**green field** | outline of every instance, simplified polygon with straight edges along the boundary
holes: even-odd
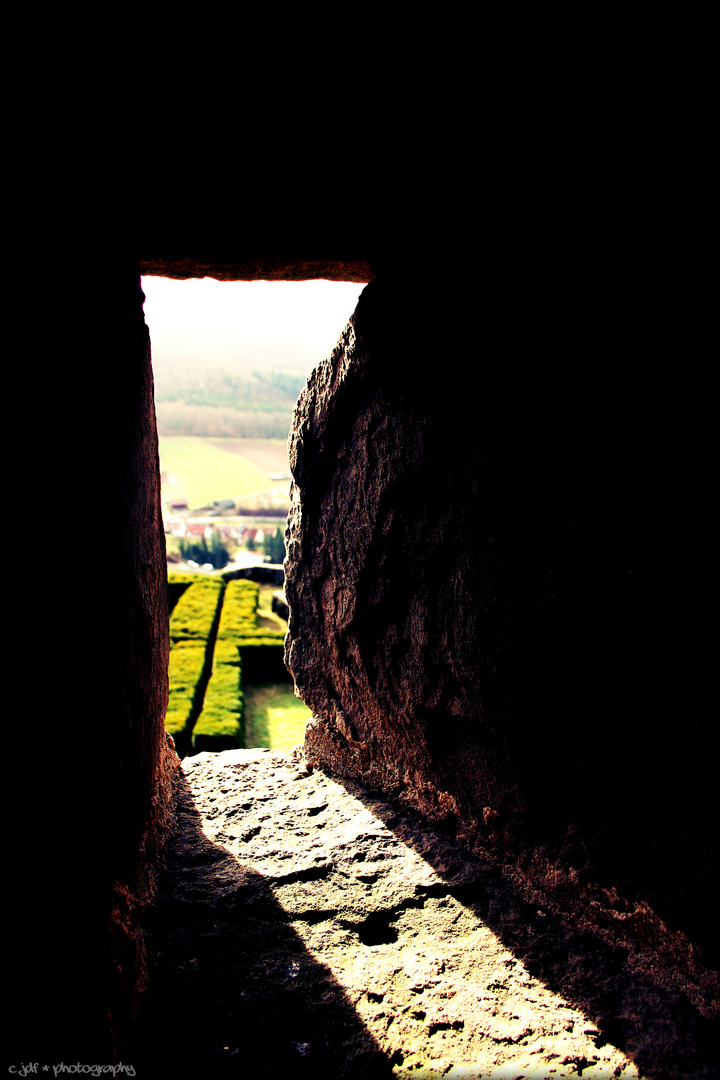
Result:
[[[261,470],[265,474],[286,472],[289,468],[287,439],[271,438],[240,438],[207,436],[204,440],[209,444],[227,452],[241,456]]]
[[[190,507],[202,507],[224,498],[236,499],[253,493],[267,491],[274,487],[285,489],[288,483],[272,481],[259,465],[260,458],[255,447],[249,458],[241,454],[241,440],[228,440],[228,449],[222,448],[222,440],[188,436],[184,437],[159,437],[160,469],[164,476],[163,499],[186,497]]]
[[[288,684],[266,683],[245,685],[245,748],[263,747],[286,752],[303,743],[305,725],[312,715],[306,705],[294,696],[293,686]]]

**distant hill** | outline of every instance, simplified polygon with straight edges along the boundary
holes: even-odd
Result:
[[[293,365],[296,370],[278,370],[267,367],[261,368],[241,360],[210,363],[204,357],[202,361],[185,360],[155,363],[155,395],[159,434],[247,438],[286,438],[289,430],[293,408],[311,367]]]
[[[336,282],[215,282],[205,279],[175,283],[155,278],[144,278],[145,312],[151,336],[158,430],[161,436],[182,436],[287,439],[293,407],[310,371],[330,353],[355,305],[362,285]]]

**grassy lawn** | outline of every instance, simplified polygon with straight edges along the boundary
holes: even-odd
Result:
[[[180,491],[163,491],[164,496],[185,494],[191,507],[203,506],[224,498],[236,498],[254,492],[266,491],[276,485],[257,465],[235,452],[220,448],[216,439],[211,443],[201,437],[161,437],[159,441],[160,467],[162,471],[171,473],[179,480]]]
[[[245,748],[263,747],[287,752],[303,742],[305,725],[311,714],[307,707],[294,695],[292,684],[270,683],[244,685],[245,709]]]

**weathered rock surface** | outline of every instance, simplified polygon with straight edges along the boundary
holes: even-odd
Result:
[[[52,559],[52,589],[45,572],[34,575],[33,592],[22,584],[22,623],[12,624],[22,663],[11,668],[22,700],[22,752],[13,758],[13,781],[24,808],[23,827],[12,829],[16,852],[13,876],[23,886],[12,890],[11,935],[7,980],[13,991],[5,1019],[9,1063],[105,1062],[122,1055],[142,985],[144,960],[138,918],[152,896],[154,871],[173,814],[172,757],[164,741],[168,660],[167,577],[150,348],[136,260],[118,251],[103,272],[85,275],[69,252],[83,247],[68,244],[42,320],[53,340],[69,344],[42,351],[34,380],[38,423],[48,464],[43,481],[42,516],[48,522],[68,521],[70,505],[82,503],[83,530],[101,519],[106,536],[101,559],[81,567],[76,527],[56,529]],[[47,605],[52,591],[51,637],[41,662],[26,644],[37,634],[37,613]],[[40,681],[48,688],[44,705],[34,705]],[[67,352],[73,361],[56,363],[49,356]],[[38,1023],[38,994],[46,1004]],[[67,477],[77,494],[68,496]]]
[[[392,794],[399,793],[431,816],[480,820],[484,806],[506,827],[524,808],[514,763],[508,759],[504,716],[487,704],[506,632],[503,614],[496,620],[502,575],[495,549],[497,523],[481,487],[485,470],[473,431],[453,406],[451,387],[427,367],[427,358],[408,357],[397,337],[403,314],[390,311],[396,296],[378,291],[377,283],[366,290],[333,356],[314,371],[296,408],[289,449],[294,485],[287,532],[286,593],[290,609],[287,661],[300,695],[318,720],[307,733],[307,751],[343,776],[355,776]]]
[[[533,847],[550,875],[556,866],[648,902],[669,922],[709,946],[713,930],[708,883],[713,872],[712,781],[703,732],[705,708],[698,690],[708,663],[695,606],[692,484],[681,475],[662,418],[679,405],[660,394],[648,408],[648,373],[616,352],[613,323],[598,328],[592,303],[577,292],[564,318],[526,295],[522,321],[501,288],[479,299],[472,289],[412,288],[380,275],[366,288],[334,354],[313,372],[296,407],[289,445],[294,497],[287,525],[286,594],[290,609],[286,659],[299,693],[315,716],[306,734],[306,754],[336,775],[354,778],[454,827],[470,846],[495,842],[514,852]],[[591,324],[604,378],[577,353],[584,329]],[[552,341],[552,364],[536,360],[543,341]],[[497,336],[472,321],[480,309]]]
[[[231,258],[216,249],[213,254],[203,253],[180,257],[158,256],[147,250],[140,262],[141,273],[181,279],[208,276],[220,280],[305,280],[322,278],[328,280],[362,282],[370,280],[373,274],[366,252],[349,251],[344,258],[338,258],[336,246],[330,256],[318,248],[323,245],[306,244],[306,249],[315,248],[314,253],[303,257],[288,258],[286,254],[271,255],[266,252],[257,256],[250,249],[243,258]]]
[[[308,768],[300,756],[257,750],[198,755],[183,761],[178,830],[168,849],[168,868],[152,933],[156,959],[142,1046],[135,1058],[139,1075],[359,1078],[598,1077],[708,1077],[717,1074],[711,1022],[717,1021],[717,978],[698,965],[684,939],[671,935],[648,942],[637,925],[659,928],[650,911],[619,913],[620,897],[604,900],[605,923],[578,920],[490,857],[472,857],[445,833],[431,830],[412,811]]]

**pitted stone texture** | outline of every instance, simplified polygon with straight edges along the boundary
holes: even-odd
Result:
[[[410,287],[380,275],[366,287],[335,351],[311,375],[297,403],[288,447],[294,487],[286,534],[286,592],[290,613],[285,657],[300,696],[315,717],[306,732],[305,753],[324,768],[401,799],[433,821],[451,823],[472,850],[492,842],[513,858],[533,848],[548,874],[582,875],[646,901],[670,925],[709,950],[716,936],[708,882],[715,871],[711,766],[696,676],[706,665],[688,572],[697,535],[684,530],[682,482],[666,489],[679,467],[665,463],[668,440],[646,405],[643,372],[628,374],[623,360],[604,362],[601,386],[578,351],[579,340],[541,310],[500,308],[489,322],[507,329],[508,342],[487,342],[473,316],[488,300],[439,285]],[[537,351],[543,338],[552,341],[553,362],[539,362]]]
[[[369,261],[360,258],[354,253],[345,258],[315,256],[314,258],[256,257],[249,253],[243,260],[228,261],[226,257],[210,257],[206,254],[173,258],[149,256],[140,260],[141,274],[181,279],[207,277],[225,281],[244,280],[309,280],[321,278],[326,280],[364,282],[371,280],[373,275]]]
[[[502,569],[496,555],[495,512],[482,488],[487,475],[481,445],[458,412],[450,388],[402,336],[410,330],[396,312],[396,326],[385,325],[386,308],[395,297],[384,295],[375,282],[366,289],[333,355],[313,372],[298,402],[289,441],[293,501],[287,525],[286,592],[290,613],[286,660],[300,695],[316,717],[307,732],[306,752],[338,774],[358,778],[406,800],[436,820],[456,816],[468,827],[483,829],[482,808],[490,807],[497,828],[516,821],[524,806],[509,752],[504,710],[493,706],[494,690],[506,635]]]
[[[344,785],[308,767],[300,756],[255,750],[185,758],[179,829],[169,853],[169,871],[153,939],[159,952],[150,1030],[158,1033],[169,1020],[182,1039],[177,1065],[196,1075],[235,1075],[233,1069],[255,1077],[392,1077],[423,1080],[514,1076],[628,1078],[662,1068],[666,1076],[711,1076],[702,1054],[711,1007],[707,985],[646,955],[617,931],[572,928],[539,894],[521,893],[510,869],[471,856],[442,833],[430,830],[413,814],[346,781]]]

